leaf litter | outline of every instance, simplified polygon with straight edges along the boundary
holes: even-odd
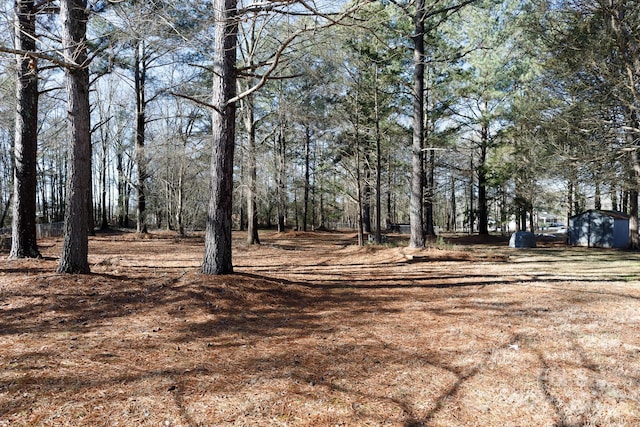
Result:
[[[553,245],[532,250],[509,250],[501,239],[485,241],[452,237],[444,248],[408,249],[402,236],[391,236],[391,244],[356,247],[353,233],[303,232],[278,233],[262,231],[262,246],[245,246],[241,233],[234,236],[235,275],[207,276],[198,272],[204,246],[201,235],[179,238],[169,232],[155,232],[143,239],[128,233],[99,234],[90,240],[91,275],[54,274],[62,241],[50,238],[41,242],[44,259],[0,261],[0,426],[242,426],[246,425],[301,426],[609,425],[630,426],[640,424],[640,280],[640,253],[581,249]]]

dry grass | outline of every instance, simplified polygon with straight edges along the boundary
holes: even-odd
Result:
[[[500,242],[486,245],[456,243],[454,250],[411,251],[401,246],[356,248],[353,235],[334,233],[263,233],[261,247],[245,247],[239,234],[234,254],[237,275],[210,277],[198,273],[203,246],[200,238],[177,239],[162,233],[143,240],[131,235],[101,235],[91,239],[92,275],[67,276],[54,273],[61,241],[43,241],[44,261],[0,261],[0,425],[80,426],[453,426],[457,425],[510,426],[631,426],[640,424],[640,254],[556,247],[511,251]]]

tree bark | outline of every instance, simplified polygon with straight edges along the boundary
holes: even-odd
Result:
[[[186,147],[188,136],[186,135],[182,135],[183,140],[182,143],[182,157],[180,160],[178,174],[178,180],[175,197],[176,199],[175,218],[177,231],[180,236],[185,236],[185,231],[183,222],[184,200],[184,183],[186,163],[185,156],[186,158]]]
[[[381,214],[382,204],[381,200],[382,196],[381,192],[382,186],[382,150],[381,148],[382,138],[380,126],[380,114],[378,90],[377,78],[378,74],[378,67],[375,68],[376,84],[374,90],[374,104],[375,126],[375,138],[376,160],[376,171],[375,186],[376,190],[375,211],[375,240],[378,245],[382,243],[381,221],[382,213]]]
[[[286,148],[285,129],[285,125],[283,121],[281,121],[277,138],[277,172],[278,200],[278,232],[285,232],[286,201]]]
[[[427,154],[423,153],[423,159],[426,163],[425,168],[425,175],[424,182],[425,186],[424,201],[424,232],[426,236],[435,236],[434,219],[435,175],[435,150],[430,149]],[[426,110],[423,117],[425,141],[423,142],[423,146],[429,146],[433,148],[429,142],[432,130],[428,113],[431,109],[430,100],[430,83],[427,83],[424,88],[425,92],[425,104]],[[424,74],[428,74],[427,69]],[[428,76],[425,77],[428,82]]]
[[[489,145],[489,134],[488,123],[483,122],[481,131],[480,154],[478,165],[478,230],[480,235],[488,235],[488,211],[487,188],[487,152]]]
[[[212,150],[210,180],[210,195],[205,236],[205,249],[202,272],[215,275],[233,273],[232,256],[232,204],[233,182],[233,162],[235,139],[235,126],[236,108],[235,103],[228,103],[236,95],[236,56],[238,23],[237,18],[237,0],[213,0],[216,26],[215,25],[213,53],[216,60],[213,67],[212,104],[215,108],[212,114]]]
[[[475,219],[474,198],[474,181],[475,177],[474,170],[474,161],[473,152],[470,153],[469,178],[469,190],[468,213],[468,230],[469,234],[473,234],[474,230]],[[516,194],[518,194],[517,187],[516,189]]]
[[[14,167],[14,180],[12,242],[9,258],[36,258],[41,256],[37,246],[36,225],[37,165],[38,91],[38,72],[36,59],[23,55],[17,55],[17,76],[16,83],[17,109],[15,118]],[[36,45],[36,13],[34,1],[26,1],[16,0],[15,5],[16,22],[15,37],[16,49],[35,53]]]
[[[638,204],[638,192],[635,188],[628,193],[630,193],[629,206],[629,213],[630,217],[629,224],[629,234],[630,232],[629,247],[631,249],[640,249],[640,234],[638,212],[639,211]]]
[[[62,23],[62,40],[65,58],[72,60],[77,66],[66,70],[66,78],[68,105],[68,131],[69,135],[67,188],[63,246],[58,271],[62,273],[89,273],[88,254],[88,200],[90,196],[91,174],[91,157],[88,60],[86,44],[87,8],[86,0],[62,0],[60,4],[60,15]]]
[[[362,217],[363,231],[366,233],[371,233],[372,229],[371,222],[371,210],[372,188],[370,184],[371,180],[371,170],[369,166],[370,160],[368,153],[368,142],[365,138],[365,143],[363,148],[364,154],[363,168],[364,178],[361,182],[362,192]]]
[[[137,188],[137,233],[147,233],[148,229],[146,221],[146,180],[147,176],[145,148],[146,106],[146,94],[145,96],[146,80],[145,45],[142,41],[136,39],[134,49],[134,83],[136,94],[136,132],[135,136],[136,144],[136,162],[138,171]]]
[[[101,222],[100,229],[105,230],[109,228],[108,220],[107,201],[107,142],[103,141],[101,157],[101,171],[100,169],[101,177]]]
[[[388,151],[387,179],[386,200],[386,228],[391,231],[394,222],[392,206],[392,185],[393,167],[392,163],[393,159],[392,155],[392,151],[390,148]]]
[[[600,182],[597,176],[594,184],[595,186],[594,204],[594,208],[597,210],[601,210],[602,208],[601,195]]]
[[[355,172],[356,190],[357,212],[357,228],[358,246],[364,246],[364,232],[363,203],[362,187],[361,183],[360,158],[360,153],[361,149],[360,146],[359,123],[359,112],[356,101],[355,132]]]
[[[425,67],[424,62],[425,0],[416,0],[416,9],[414,20],[415,33],[412,37],[414,45],[413,106],[412,170],[410,205],[410,224],[411,234],[409,247],[414,248],[421,248],[425,246],[423,210],[423,159],[424,133],[424,87]]]
[[[9,194],[2,211],[2,213],[0,216],[0,227],[4,228],[4,224],[13,198],[13,192],[9,193]]]
[[[248,157],[247,161],[248,171],[247,196],[247,244],[252,245],[260,245],[258,230],[257,199],[257,190],[256,140],[255,109],[253,96],[249,95],[244,103],[246,109],[245,126],[248,137]]]
[[[304,174],[305,178],[304,184],[303,207],[303,217],[302,226],[304,232],[308,231],[309,194],[310,194],[310,164],[311,132],[310,127],[307,123],[305,126],[305,170]]]
[[[450,180],[450,218],[449,222],[448,231],[456,231],[457,208],[456,204],[455,185],[455,179],[453,175],[451,175]]]
[[[126,213],[125,208],[126,186],[127,186],[125,173],[124,170],[123,159],[124,155],[123,150],[119,147],[116,157],[117,183],[118,200],[117,203],[117,221],[119,227],[128,227],[128,222],[125,226],[125,219]]]
[[[426,190],[424,207],[425,219],[425,234],[429,236],[436,236],[434,225],[434,208],[435,186],[435,150],[430,150],[427,157],[426,178],[425,180],[426,184]]]
[[[630,152],[634,187],[629,190],[629,211],[630,219],[629,226],[630,240],[629,249],[640,249],[640,227],[638,215],[639,211],[638,201],[638,197],[640,186],[640,153],[637,149]],[[637,133],[628,130],[626,137],[629,145],[637,147]],[[629,111],[627,121],[632,125],[631,129],[635,129],[640,125],[640,121],[635,118],[634,113]]]

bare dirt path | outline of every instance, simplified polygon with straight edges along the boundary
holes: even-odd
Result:
[[[44,261],[0,261],[0,425],[173,426],[294,426],[611,425],[632,426],[640,423],[640,253],[553,247],[516,252],[501,245],[458,244],[441,250],[410,251],[404,247],[353,247],[354,235],[342,233],[263,233],[261,247],[245,247],[239,233],[234,255],[236,275],[209,277],[198,273],[203,244],[198,237],[180,239],[161,233],[142,240],[132,235],[99,235],[91,240],[91,276],[65,276],[54,273],[60,241],[43,241]]]

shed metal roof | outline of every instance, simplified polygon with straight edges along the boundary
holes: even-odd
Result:
[[[598,210],[593,209],[574,215],[569,218],[575,218],[586,214],[590,214],[594,213],[598,214],[602,216],[606,216],[611,217],[615,219],[620,219],[627,220],[631,217],[624,213],[619,211],[605,210]]]

